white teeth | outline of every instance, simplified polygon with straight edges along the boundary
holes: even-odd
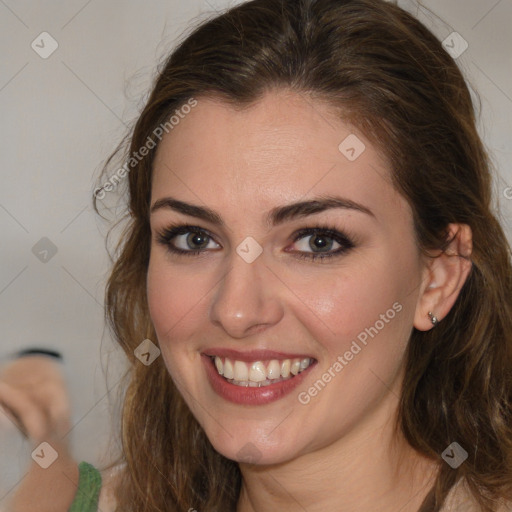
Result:
[[[240,386],[251,387],[258,387],[265,386],[291,378],[309,367],[314,361],[314,359],[308,358],[299,359],[271,360],[266,363],[262,361],[255,361],[251,363],[214,356],[213,360],[218,373],[232,383]]]
[[[290,374],[291,361],[288,358],[281,363],[281,369],[280,373],[283,378],[288,378]]]
[[[297,375],[299,372],[301,368],[300,367],[300,360],[296,359],[294,359],[291,365],[291,367],[290,371],[293,375]]]
[[[277,379],[281,376],[280,369],[280,365],[278,361],[276,360],[271,360],[269,364],[268,363],[267,374],[268,379],[273,380]]]
[[[234,364],[234,376],[233,378],[238,381],[245,381],[249,380],[249,371],[247,366],[245,362],[239,361],[235,361]]]
[[[215,365],[217,370],[220,375],[223,375],[224,371],[223,370],[224,366],[222,361],[221,358],[217,357],[215,357]]]
[[[261,382],[265,380],[266,380],[266,368],[263,362],[257,361],[259,362],[256,362],[252,363],[249,373],[249,380],[255,382]]]
[[[233,379],[234,377],[234,371],[232,362],[228,359],[225,359],[224,364],[223,374],[226,379]]]

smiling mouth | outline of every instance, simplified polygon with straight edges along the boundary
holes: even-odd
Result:
[[[248,362],[231,359],[227,357],[211,356],[210,357],[218,373],[231,384],[244,387],[263,387],[291,379],[305,370],[316,361],[312,358],[274,359],[264,361],[260,360],[252,362]]]

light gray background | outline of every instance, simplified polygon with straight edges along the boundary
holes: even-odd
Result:
[[[103,294],[108,265],[103,239],[108,228],[93,212],[90,199],[101,165],[128,129],[145,99],[156,65],[193,20],[201,20],[234,2],[207,0],[102,1],[98,0],[0,0],[0,43],[3,55],[0,70],[1,153],[0,224],[2,239],[0,250],[0,324],[2,331],[0,358],[27,346],[41,345],[59,350],[65,355],[64,370],[69,382],[73,408],[73,430],[70,434],[76,458],[98,464],[105,458],[110,422],[109,401],[119,390],[118,381],[120,356],[103,324]],[[505,199],[507,188],[512,186],[511,145],[512,93],[512,0],[425,0],[421,7],[412,0],[397,2],[416,15],[443,40],[456,30],[470,45],[457,61],[482,100],[480,131],[498,169],[494,186],[509,238],[512,232],[512,199]],[[0,421],[0,468],[4,476],[0,483],[0,504],[6,488],[22,474],[30,453],[17,432]],[[30,47],[46,31],[59,43],[56,51],[45,60]],[[32,248],[45,236],[56,246],[57,252],[45,262],[36,257]],[[109,353],[112,360],[108,382],[111,391],[108,395],[104,370]]]

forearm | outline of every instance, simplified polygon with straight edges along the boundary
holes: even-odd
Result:
[[[50,466],[45,469],[36,461],[31,462],[29,469],[17,488],[8,508],[8,512],[23,512],[35,510],[39,512],[67,512],[75,496],[78,484],[79,473],[77,464],[69,454],[66,444],[58,441],[50,441],[51,445],[58,454],[57,458]],[[45,453],[42,460],[49,455]]]

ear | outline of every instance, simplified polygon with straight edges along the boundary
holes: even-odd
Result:
[[[446,249],[428,258],[425,266],[424,273],[414,319],[414,328],[423,331],[429,330],[434,326],[429,315],[430,311],[440,322],[447,315],[454,304],[470,272],[472,265],[470,258],[472,250],[472,235],[471,228],[465,224],[449,224],[448,229],[448,239],[450,243]]]

